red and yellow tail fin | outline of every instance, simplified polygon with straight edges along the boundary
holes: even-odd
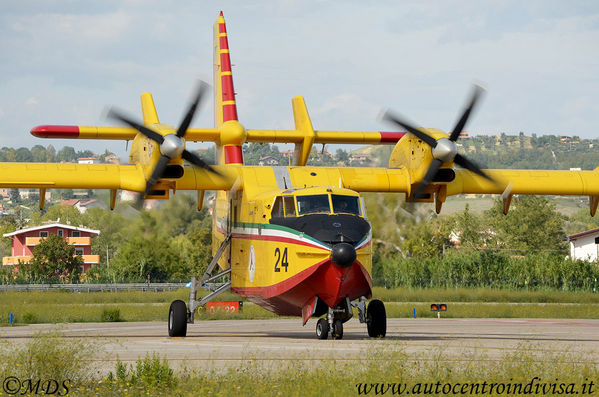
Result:
[[[238,121],[229,49],[225,20],[222,11],[214,24],[214,73],[215,127],[221,129],[221,144],[217,148],[217,164],[243,164],[242,145],[245,138],[245,131]]]

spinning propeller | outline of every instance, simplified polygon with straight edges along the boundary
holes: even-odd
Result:
[[[423,197],[422,193],[434,179],[443,164],[452,161],[464,168],[469,170],[491,181],[493,180],[481,170],[477,165],[470,161],[464,156],[458,153],[456,142],[464,128],[472,111],[476,104],[483,90],[481,87],[475,85],[473,91],[469,104],[458,121],[448,138],[444,138],[436,139],[412,126],[410,123],[387,111],[383,116],[384,119],[402,127],[430,146],[432,150],[433,159],[426,173],[413,194],[413,198],[419,199]]]
[[[222,175],[195,154],[185,149],[184,138],[208,85],[204,82],[200,81],[196,94],[184,118],[175,134],[162,135],[131,119],[125,116],[121,113],[113,109],[108,112],[108,117],[118,120],[134,128],[147,137],[159,144],[160,157],[154,168],[150,177],[147,181],[145,190],[144,197],[150,193],[159,179],[163,177],[165,171],[170,160],[180,157],[197,167],[203,168],[217,175]]]

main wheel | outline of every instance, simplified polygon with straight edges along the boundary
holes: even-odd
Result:
[[[342,339],[343,337],[343,324],[340,320],[336,319],[338,320],[334,320],[333,324],[332,337],[334,339]]]
[[[386,318],[386,311],[383,303],[379,300],[372,300],[369,304],[367,308],[367,325],[368,333],[370,337],[385,337],[386,333],[386,327],[387,323]]]
[[[168,327],[169,336],[174,337],[182,337],[186,336],[187,326],[187,310],[185,302],[181,300],[176,300],[171,303],[169,312]]]
[[[318,338],[319,339],[323,340],[327,339],[329,331],[329,326],[327,320],[324,318],[320,318],[322,319],[319,319],[316,325],[316,334]]]

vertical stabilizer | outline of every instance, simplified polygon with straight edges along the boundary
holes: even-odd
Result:
[[[214,73],[215,127],[221,129],[221,145],[217,147],[217,164],[243,164],[242,145],[245,132],[238,121],[229,49],[227,33],[225,21],[222,10],[214,25]]]

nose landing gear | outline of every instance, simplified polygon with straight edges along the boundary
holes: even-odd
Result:
[[[341,304],[334,309],[329,308],[326,318],[320,318],[316,325],[316,334],[317,338],[323,340],[327,339],[330,331],[332,339],[343,339],[343,324],[353,316],[352,307],[358,308],[359,323],[366,323],[369,337],[376,338],[384,338],[386,335],[386,327],[387,323],[386,312],[383,302],[379,300],[372,300],[366,308],[366,298],[362,297],[356,302],[350,302],[348,298]]]

